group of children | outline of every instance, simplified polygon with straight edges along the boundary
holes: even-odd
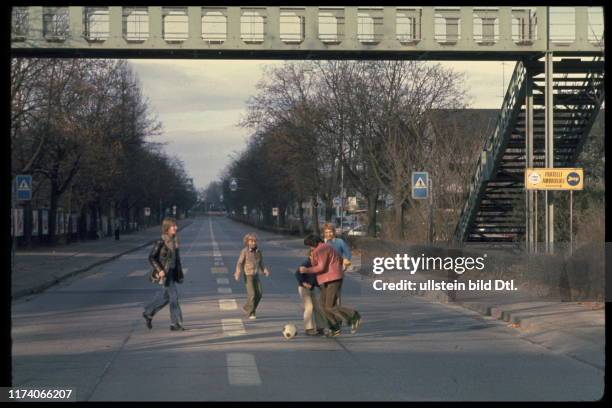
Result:
[[[343,322],[351,328],[351,333],[355,333],[361,323],[361,315],[356,311],[340,304],[340,296],[344,273],[351,264],[352,255],[349,247],[343,239],[335,237],[335,226],[328,223],[323,226],[324,241],[320,236],[312,234],[307,236],[304,240],[304,244],[309,247],[307,258],[296,271],[295,275],[298,283],[298,292],[303,301],[304,310],[303,314],[305,333],[312,336],[323,335],[334,337],[340,335],[340,329]],[[257,238],[254,233],[245,234],[243,241],[245,246],[240,253],[235,269],[234,278],[238,281],[243,273],[247,291],[247,302],[243,308],[249,319],[256,320],[256,310],[262,296],[262,287],[258,276],[260,272],[267,276],[271,275],[268,269],[264,264],[262,252],[257,246]]]
[[[317,335],[338,336],[343,322],[349,325],[353,334],[359,327],[362,318],[357,311],[341,305],[340,296],[345,271],[351,264],[352,255],[348,245],[341,239],[335,237],[335,227],[331,224],[324,224],[323,229],[325,242],[319,235],[310,234],[304,240],[304,244],[309,247],[307,258],[298,269],[295,275],[298,282],[298,292],[303,301],[304,309],[304,328],[307,335]],[[153,316],[166,305],[170,304],[172,324],[169,330],[176,331],[183,331],[182,316],[176,283],[182,283],[183,277],[177,234],[178,229],[176,219],[167,217],[162,221],[162,238],[157,240],[149,256],[149,261],[152,266],[151,280],[160,284],[161,290],[153,300],[146,305],[142,314],[148,329],[152,329]],[[259,277],[260,272],[269,277],[270,272],[264,264],[262,252],[257,246],[257,236],[250,232],[243,237],[244,246],[239,255],[234,276],[237,282],[243,274],[247,292],[247,303],[242,307],[249,319],[256,320],[256,309],[262,297],[262,287]]]

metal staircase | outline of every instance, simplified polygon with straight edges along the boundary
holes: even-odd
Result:
[[[525,212],[520,209],[524,198],[524,170],[526,166],[526,134],[525,125],[527,80],[532,82],[533,106],[534,167],[545,167],[545,113],[544,108],[545,92],[544,62],[535,60],[517,62],[506,94],[495,130],[487,140],[476,167],[469,189],[469,193],[455,231],[455,240],[459,242],[514,242],[522,240],[525,233]],[[554,145],[554,167],[570,167],[574,165],[604,100],[604,65],[602,57],[586,59],[565,57],[553,63]]]

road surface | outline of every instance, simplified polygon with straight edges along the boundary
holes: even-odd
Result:
[[[359,310],[364,320],[360,331],[353,335],[345,331],[336,339],[303,336],[302,307],[292,270],[302,261],[306,248],[271,233],[258,232],[265,261],[273,273],[269,278],[262,277],[264,295],[255,322],[244,318],[241,308],[247,298],[244,283],[234,281],[232,275],[244,234],[252,228],[222,217],[198,218],[179,234],[186,281],[178,288],[186,332],[171,332],[168,307],[155,316],[152,330],[146,329],[141,308],[160,290],[146,278],[150,268],[147,261],[149,247],[121,257],[40,294],[21,299],[13,304],[13,385],[21,387],[74,387],[78,400],[217,401],[298,400],[400,400],[404,401],[547,400],[598,400],[604,392],[603,370],[519,338],[515,331],[498,322],[483,320],[479,315],[456,306],[433,303],[414,297],[397,297],[372,290],[371,283],[350,272],[344,282],[342,302]],[[289,342],[280,335],[285,323],[296,323],[300,334]]]

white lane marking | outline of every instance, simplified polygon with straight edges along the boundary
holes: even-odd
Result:
[[[218,287],[217,289],[218,293],[225,294],[230,294],[232,293],[232,289],[228,287]]]
[[[238,308],[237,303],[235,299],[219,299],[219,309],[222,310],[235,310]]]
[[[246,333],[242,320],[233,318],[234,319],[221,319],[222,329],[225,335],[230,336],[235,336],[247,334]]]
[[[211,270],[212,273],[215,274],[223,274],[228,273],[228,271],[227,267],[212,267]]]
[[[226,355],[226,359],[228,370],[228,379],[231,386],[254,386],[261,385],[262,381],[258,371],[254,355],[246,353],[229,353]]]
[[[224,262],[222,261],[215,261],[214,264],[216,266],[224,266]]]
[[[229,279],[227,278],[217,278],[216,280],[217,284],[222,285],[228,285],[229,283]]]
[[[151,270],[141,269],[140,270],[136,270],[131,272],[126,276],[128,277],[141,277],[146,275]]]

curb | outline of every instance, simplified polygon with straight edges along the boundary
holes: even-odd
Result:
[[[47,289],[60,283],[67,279],[78,275],[100,265],[110,262],[120,257],[129,253],[134,252],[146,246],[150,245],[159,238],[155,238],[135,247],[122,252],[105,259],[96,262],[88,266],[69,272],[64,275],[42,284],[33,288],[25,289],[20,290],[11,295],[11,301],[17,300],[25,296],[40,293]],[[177,229],[179,231],[192,224],[193,221]]]

